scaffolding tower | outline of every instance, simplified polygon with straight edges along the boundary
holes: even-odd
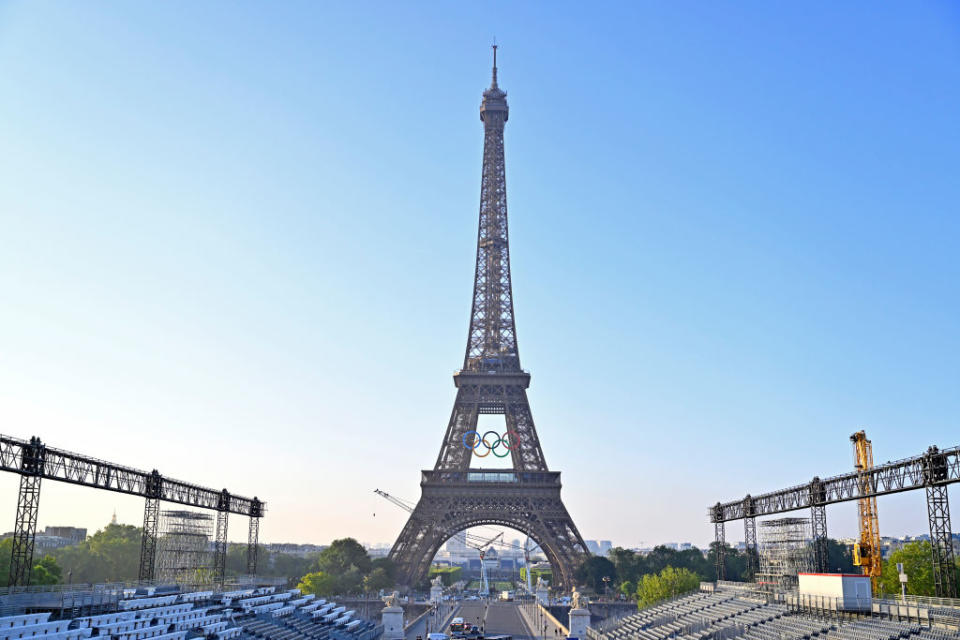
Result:
[[[174,583],[194,587],[198,587],[210,583],[213,578],[212,555],[210,549],[210,541],[213,529],[213,518],[210,514],[180,510],[161,511],[160,526],[161,531],[158,542],[158,581],[164,583]]]
[[[798,573],[813,571],[814,559],[810,518],[782,518],[760,522],[759,533],[760,568],[757,574],[757,583],[772,591],[788,590],[798,586]]]

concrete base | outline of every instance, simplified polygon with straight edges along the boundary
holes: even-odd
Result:
[[[589,610],[581,608],[569,610],[569,629],[568,638],[577,638],[582,640],[586,638],[586,634],[590,621],[590,614]]]
[[[404,627],[404,611],[402,607],[395,606],[393,607],[386,607],[382,610],[383,640],[402,640],[405,638]]]

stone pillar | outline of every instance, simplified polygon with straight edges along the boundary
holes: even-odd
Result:
[[[398,606],[389,606],[382,609],[383,640],[402,640],[405,638],[404,627],[404,611],[402,607]]]
[[[586,634],[590,621],[590,613],[588,609],[582,608],[572,608],[569,612],[569,629],[568,638],[575,638],[582,640],[586,639]]]
[[[443,587],[435,585],[431,586],[430,595],[430,601],[432,604],[439,605],[442,601],[443,591]]]

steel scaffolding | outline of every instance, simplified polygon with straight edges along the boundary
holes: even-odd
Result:
[[[158,581],[191,586],[198,586],[208,584],[213,580],[213,569],[211,565],[210,541],[213,530],[213,517],[207,513],[177,510],[161,511],[160,524],[161,533],[158,542]]]
[[[813,568],[813,547],[811,537],[811,524],[809,518],[784,518],[760,522],[760,569],[757,575],[757,582],[772,590],[784,590],[795,588],[798,583],[797,573],[802,572],[810,572]]]

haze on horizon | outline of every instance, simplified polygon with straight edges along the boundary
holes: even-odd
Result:
[[[530,403],[549,466],[563,473],[565,503],[584,537],[626,546],[711,539],[706,506],[851,470],[850,433],[866,428],[879,463],[958,443],[960,180],[960,7],[948,1],[895,5],[815,2],[801,5],[628,3],[321,4],[7,2],[0,9],[0,431],[249,496],[268,502],[260,540],[324,543],[339,537],[390,543],[407,515],[372,493],[375,487],[414,501],[420,475],[436,458],[455,394],[450,375],[463,362],[474,262],[482,140],[477,108],[490,76],[490,41],[499,42],[499,78],[511,108],[505,136],[514,294],[520,354],[532,377]],[[141,525],[142,500],[47,482],[38,522],[102,528],[116,509],[120,522]],[[927,533],[924,498],[908,494],[879,500],[882,535]],[[0,531],[13,528],[17,477],[0,474]],[[856,516],[851,505],[829,509],[830,536],[854,535]],[[229,538],[245,540],[246,523],[234,517]]]

